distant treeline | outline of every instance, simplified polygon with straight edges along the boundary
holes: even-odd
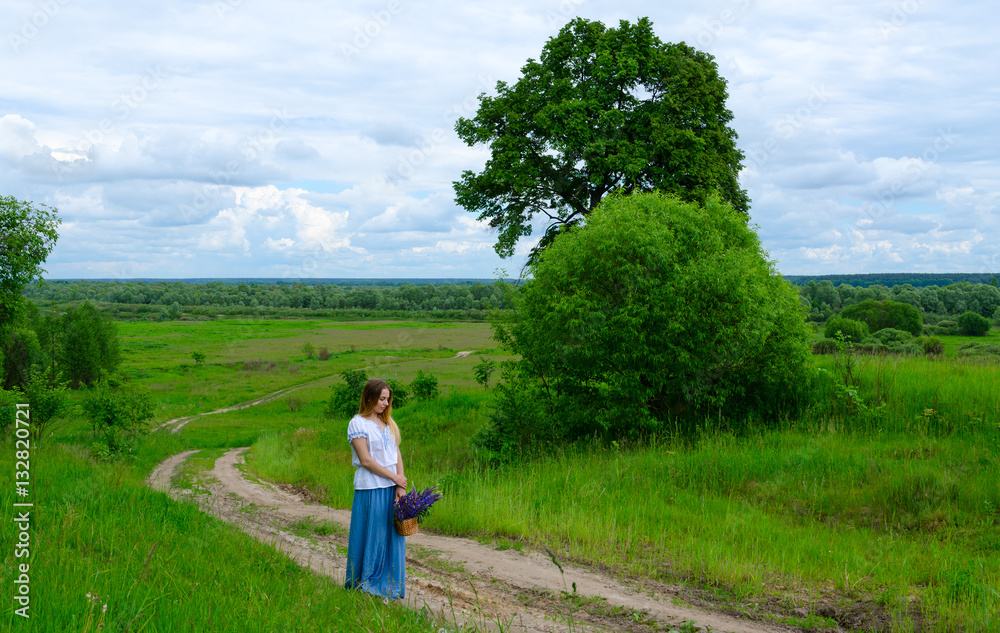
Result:
[[[932,286],[944,287],[956,283],[987,284],[997,286],[1000,273],[874,273],[870,274],[818,275],[785,275],[784,278],[794,285],[803,286],[812,281],[816,283],[823,281],[830,281],[833,285],[847,284],[858,287],[869,287],[875,285],[882,285],[890,288],[895,286],[908,285],[917,288]]]
[[[503,294],[497,283],[477,281],[460,281],[445,283],[415,283],[399,280],[339,280],[322,283],[313,280],[284,283],[273,280],[264,283],[242,281],[235,283],[217,280],[200,283],[188,281],[141,281],[52,280],[27,286],[24,295],[35,302],[53,301],[59,303],[90,301],[96,304],[109,304],[112,312],[154,313],[160,318],[178,318],[182,312],[199,315],[216,315],[259,314],[273,316],[289,316],[305,313],[318,316],[371,316],[376,313],[386,316],[420,313],[449,318],[483,318],[490,307],[502,307]]]
[[[909,304],[918,309],[925,324],[935,324],[941,319],[960,315],[971,311],[987,318],[1000,319],[1000,289],[995,285],[988,283],[954,283],[942,287],[931,285],[919,288],[907,283],[890,287],[880,284],[863,287],[855,286],[845,282],[835,286],[828,278],[818,282],[810,280],[800,287],[799,293],[803,303],[809,311],[809,319],[815,321],[825,321],[845,308],[868,300],[883,301],[892,301]]]

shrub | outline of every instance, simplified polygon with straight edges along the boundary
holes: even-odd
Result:
[[[349,419],[358,412],[362,391],[369,378],[365,370],[358,370],[348,369],[341,373],[344,382],[331,386],[332,393],[324,412],[324,417],[335,420],[345,420]],[[393,409],[405,406],[409,399],[407,385],[394,377],[382,377],[392,390]]]
[[[889,349],[883,344],[876,339],[869,337],[855,347],[858,352],[875,355],[883,355],[888,353]]]
[[[315,348],[311,342],[306,342],[302,344],[301,349],[307,360],[312,360],[315,356]]]
[[[94,432],[95,439],[94,452],[95,456],[110,458],[132,452],[143,435],[148,432],[148,422],[153,416],[154,408],[148,393],[134,385],[111,386],[106,380],[100,380],[92,389],[84,401],[82,407],[90,419]]]
[[[37,437],[42,437],[47,431],[51,423],[61,418],[71,408],[65,384],[50,384],[39,374],[32,374],[27,383],[22,386],[22,392],[21,401],[29,404],[32,433]]]
[[[890,348],[895,344],[901,345],[912,342],[914,337],[908,332],[891,328],[885,328],[874,333],[873,337],[883,344]]]
[[[824,329],[824,337],[832,339],[836,339],[838,333],[842,335],[845,340],[854,343],[861,343],[869,334],[869,327],[863,322],[837,316],[839,317],[833,317],[828,320]]]
[[[943,343],[938,338],[931,336],[921,337],[915,339],[915,343],[921,346],[924,353],[938,355],[943,353],[944,349]]]
[[[1000,344],[981,342],[974,342],[963,346],[957,351],[958,356],[967,357],[982,357],[1000,360]]]
[[[288,395],[286,398],[286,403],[291,413],[295,413],[300,410],[303,405],[303,399],[298,396]]]
[[[431,399],[437,396],[439,392],[437,378],[429,374],[424,374],[422,370],[418,370],[415,379],[410,383],[410,387],[413,393],[413,397],[418,401]]]
[[[967,335],[974,336],[982,336],[987,334],[990,328],[990,323],[988,319],[977,313],[972,311],[968,311],[959,316],[957,323],[960,332]]]
[[[941,336],[953,334],[956,332],[936,325],[925,325],[923,333],[924,335],[933,336]]]
[[[329,349],[325,347],[321,347],[318,353],[318,359],[321,361],[325,361],[329,359],[331,355]]]
[[[364,386],[368,380],[367,373],[363,370],[347,369],[340,374],[345,382],[332,385],[332,394],[324,413],[325,417],[335,420],[347,420],[357,413],[361,395]]]
[[[952,319],[943,319],[938,322],[937,326],[943,329],[945,334],[949,335],[958,334],[958,324],[956,320]]]
[[[869,331],[874,332],[887,328],[892,328],[909,332],[912,336],[919,336],[923,329],[922,319],[918,309],[910,304],[885,300],[879,301],[869,299],[859,303],[848,306],[843,309],[840,316],[864,322],[868,325]]]
[[[410,397],[409,389],[407,385],[396,377],[387,377],[383,376],[383,378],[390,388],[392,392],[392,405],[394,409],[400,408],[409,403]]]
[[[561,233],[530,266],[531,278],[518,286],[507,286],[509,308],[492,316],[495,337],[505,349],[520,357],[516,369],[505,372],[509,383],[498,390],[494,425],[503,442],[515,442],[521,451],[544,435],[572,441],[581,437],[634,438],[693,425],[709,414],[738,420],[758,410],[773,419],[795,408],[805,384],[809,334],[797,292],[777,274],[743,215],[715,199],[702,206],[659,194],[610,195],[588,216],[585,224]],[[539,418],[525,418],[524,411],[507,409],[525,404],[518,390],[541,397]]]
[[[925,352],[922,346],[914,342],[910,342],[908,343],[897,343],[889,346],[889,350],[891,353],[904,355],[917,356],[923,355]]]
[[[472,438],[472,443],[486,461],[505,461],[528,456],[546,445],[557,445],[565,439],[568,429],[551,423],[552,410],[548,402],[548,393],[541,381],[530,372],[526,373],[523,365],[513,361],[507,361],[500,364],[502,376],[493,389],[496,404],[490,414],[491,424],[481,428]]]
[[[833,338],[822,338],[814,343],[812,348],[813,354],[832,354],[838,352],[838,341]]]

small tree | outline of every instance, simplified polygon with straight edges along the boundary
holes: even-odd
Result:
[[[344,382],[330,386],[333,392],[324,413],[325,417],[336,420],[348,419],[357,413],[363,389],[369,378],[365,370],[358,370],[348,369],[341,373]],[[392,390],[393,408],[399,408],[405,406],[410,398],[405,384],[394,377],[382,377]]]
[[[26,328],[2,328],[0,332],[0,375],[2,379],[0,386],[5,389],[12,389],[24,386],[28,381],[35,366],[40,364],[42,355],[40,345],[35,332]]]
[[[402,407],[409,403],[410,395],[408,386],[402,381],[395,377],[382,377],[389,386],[392,392],[393,409],[397,409]]]
[[[438,381],[436,377],[430,374],[424,374],[423,370],[418,370],[415,378],[410,384],[410,388],[413,393],[413,397],[418,401],[431,399],[437,396],[439,392],[438,387]]]
[[[492,375],[496,368],[496,362],[490,359],[483,357],[480,363],[479,363],[473,367],[473,372],[476,382],[482,385],[485,389],[489,390],[489,385]]]
[[[196,364],[202,364],[206,361],[206,356],[203,352],[199,351],[193,351],[191,355]]]
[[[23,396],[19,391],[13,390],[5,390],[0,387],[0,437],[6,435],[7,430],[14,426],[16,418],[17,404],[24,404]]]
[[[40,374],[33,374],[23,387],[23,399],[28,403],[31,417],[31,428],[37,438],[41,438],[49,431],[52,424],[64,416],[70,408],[65,384],[49,385],[46,379]]]
[[[105,380],[101,380],[93,388],[83,403],[83,408],[90,419],[94,430],[94,456],[101,458],[112,458],[133,451],[141,437],[148,432],[148,423],[154,414],[153,404],[147,392],[133,385],[112,386]]]
[[[83,385],[91,385],[102,377],[111,373],[118,365],[121,359],[116,325],[111,319],[100,313],[89,301],[77,307],[69,307],[61,320],[60,351],[59,364],[69,385],[75,389]]]
[[[972,336],[982,336],[987,334],[990,328],[990,321],[978,313],[972,311],[968,311],[958,316],[958,326],[961,333]]]
[[[340,374],[345,382],[331,386],[332,394],[324,413],[326,417],[334,420],[349,419],[357,413],[361,395],[364,386],[368,380],[367,373],[363,370],[346,369]]]

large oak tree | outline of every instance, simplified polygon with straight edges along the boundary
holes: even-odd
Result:
[[[519,238],[531,234],[533,217],[542,213],[550,223],[537,249],[544,249],[561,230],[580,223],[609,192],[617,190],[627,193],[658,190],[701,203],[714,193],[745,215],[750,201],[736,179],[744,156],[736,147],[737,134],[729,125],[733,113],[726,108],[727,89],[712,56],[684,44],[664,43],[657,38],[647,17],[634,24],[622,20],[617,29],[577,17],[546,43],[538,61],[529,59],[515,85],[498,82],[496,96],[479,95],[480,108],[472,119],[459,118],[456,133],[469,145],[487,144],[492,154],[481,173],[466,170],[454,184],[457,202],[499,231],[497,253],[509,258]]]

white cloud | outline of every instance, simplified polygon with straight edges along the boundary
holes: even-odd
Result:
[[[403,0],[387,19],[384,0],[345,5],[294,0],[282,3],[194,3],[64,4],[36,34],[0,55],[0,192],[58,206],[65,222],[47,268],[53,276],[151,276],[260,276],[309,273],[319,276],[491,276],[498,266],[517,271],[545,225],[541,220],[507,263],[494,255],[495,232],[455,205],[450,184],[466,169],[479,170],[489,154],[484,147],[467,148],[452,131],[457,117],[474,115],[479,93],[492,91],[496,80],[515,82],[527,58],[537,58],[545,41],[577,13],[610,24],[648,14],[661,40],[686,42],[715,54],[730,91],[729,104],[747,161],[742,177],[765,246],[786,273],[970,270],[1000,259],[1000,234],[996,68],[993,52],[1000,29],[987,2],[900,4],[839,0],[821,5],[770,0],[713,0],[698,5],[598,0],[545,0],[539,3],[441,2],[430,6]],[[34,0],[16,0],[4,8],[13,26],[39,9]]]

